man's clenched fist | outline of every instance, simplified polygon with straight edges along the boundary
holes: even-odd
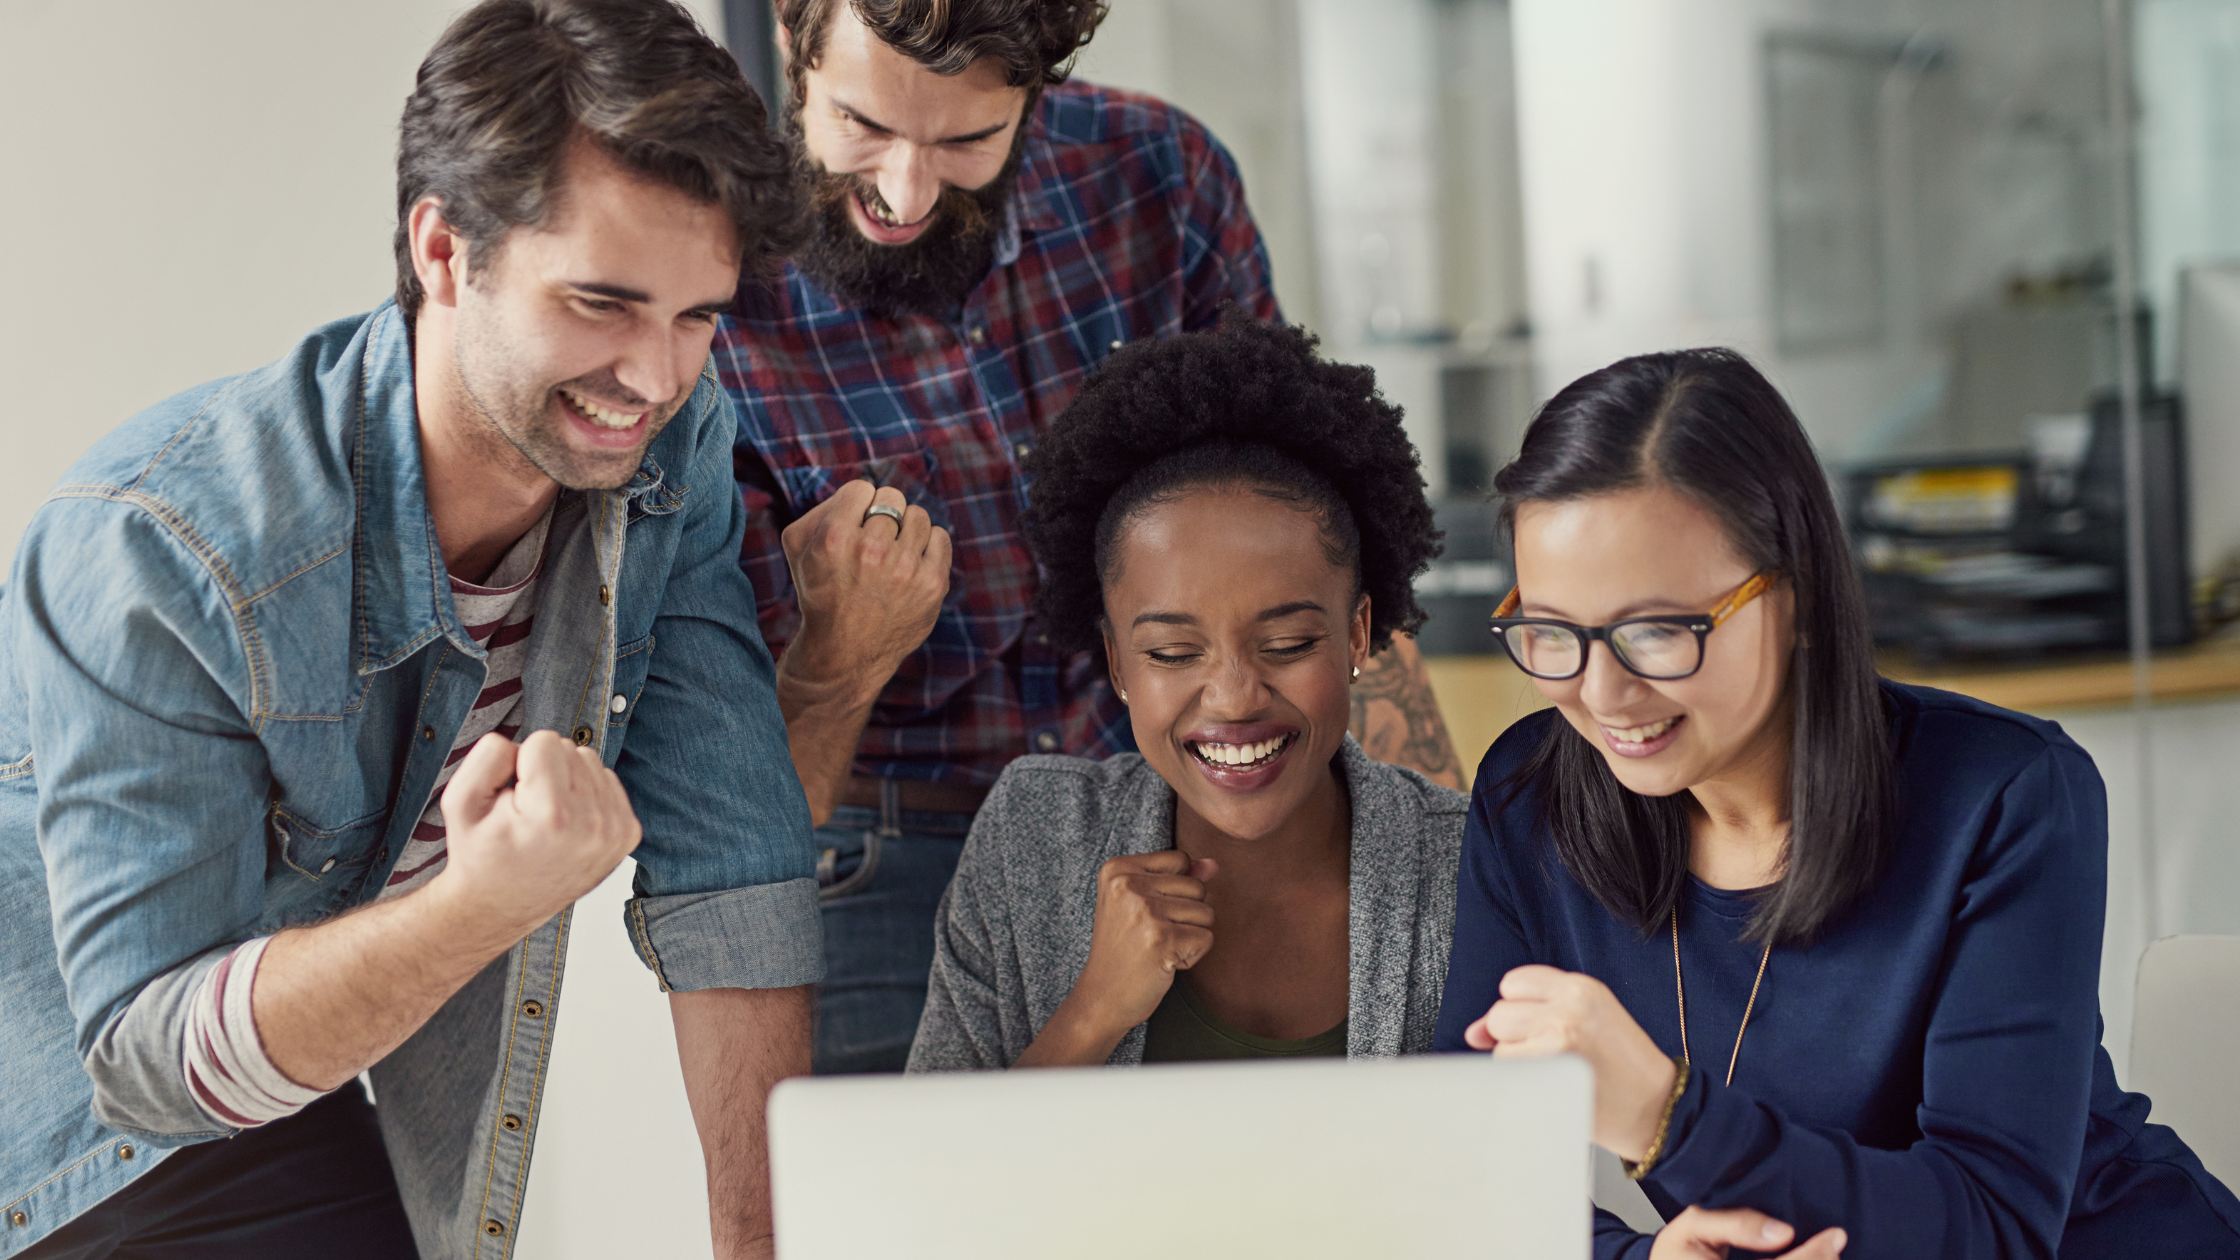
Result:
[[[460,764],[443,792],[442,811],[447,830],[448,863],[437,879],[520,937],[597,886],[637,847],[642,830],[620,781],[592,748],[579,748],[553,731],[536,731],[518,746],[495,732],[480,738]]]
[[[782,537],[803,622],[781,667],[798,681],[828,684],[849,680],[875,696],[902,660],[922,644],[936,621],[949,586],[951,540],[947,531],[934,526],[924,508],[907,504],[901,490],[858,480],[849,483],[785,528]],[[876,506],[895,514],[867,515]]]

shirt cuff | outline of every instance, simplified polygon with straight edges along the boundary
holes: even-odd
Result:
[[[256,1026],[252,998],[255,975],[272,937],[255,938],[239,946],[206,976],[197,989],[184,1031],[183,1058],[186,1078],[197,1102],[212,1120],[235,1130],[254,1127],[293,1115],[322,1097],[325,1092],[291,1081],[269,1058]]]
[[[762,989],[786,988],[819,983],[824,973],[823,935],[816,880],[798,879],[719,892],[631,898],[624,908],[627,928],[641,960],[652,970],[663,992],[731,988]]]

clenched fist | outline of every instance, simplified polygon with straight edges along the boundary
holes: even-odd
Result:
[[[442,794],[442,811],[447,827],[447,863],[437,879],[494,923],[506,925],[513,936],[522,936],[599,885],[638,845],[642,830],[620,781],[592,748],[580,748],[552,731],[536,731],[519,745],[494,732],[479,739],[459,765]]]
[[[1212,947],[1214,914],[1206,899],[1205,883],[1218,869],[1215,862],[1171,850],[1109,859],[1100,869],[1090,956],[1074,988],[1122,1034],[1148,1018],[1164,998],[1178,971],[1193,967]]]
[[[925,509],[907,504],[900,490],[860,480],[850,482],[785,528],[782,538],[801,614],[801,628],[786,652],[782,668],[800,682],[845,685],[874,697],[904,658],[919,647],[931,631],[948,590],[952,543],[948,531],[934,527]],[[885,507],[900,515],[867,515],[875,507]]]
[[[1176,973],[1194,966],[1212,949],[1214,912],[1206,900],[1206,881],[1218,875],[1218,863],[1173,850],[1112,858],[1100,867],[1089,957],[1073,989],[1017,1066],[1091,1065],[1104,1062],[1125,1034],[1152,1015],[1175,981]]]

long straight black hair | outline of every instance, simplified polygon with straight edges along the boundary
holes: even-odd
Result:
[[[1777,883],[1760,899],[1745,937],[1769,943],[1806,942],[1868,889],[1882,864],[1895,828],[1894,765],[1861,588],[1826,478],[1794,413],[1775,388],[1740,353],[1703,349],[1631,357],[1581,378],[1552,398],[1529,425],[1519,454],[1495,479],[1502,524],[1513,535],[1516,510],[1526,503],[1568,500],[1661,484],[1684,494],[1718,517],[1736,551],[1756,569],[1776,570],[1793,591],[1795,634],[1786,679],[1794,717],[1790,767],[1790,835]],[[1691,832],[1684,798],[1641,796],[1620,784],[1600,752],[1566,722],[1556,721],[1532,756],[1505,782],[1510,794],[1531,787],[1562,863],[1611,913],[1646,933],[1662,926],[1686,887]]]

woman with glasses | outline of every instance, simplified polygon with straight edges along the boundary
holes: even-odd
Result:
[[[2106,875],[2105,797],[2092,761],[2052,723],[1876,676],[1860,587],[1823,473],[1785,400],[1731,351],[1696,351],[1631,358],[1575,382],[1545,406],[1496,484],[1515,549],[1517,587],[1492,623],[1501,644],[1555,706],[1507,731],[1481,766],[1464,845],[1452,963],[1436,1040],[1441,1049],[1584,1056],[1596,1074],[1595,1141],[1620,1156],[1669,1224],[1650,1238],[1598,1213],[1598,1257],[1681,1257],[1782,1251],[1868,1257],[2240,1257],[2240,1205],[2169,1129],[2147,1123],[2148,1099],[2119,1090],[2099,1037],[2097,994]]]
[[[1439,549],[1414,450],[1367,369],[1323,362],[1299,330],[1232,319],[1217,330],[1135,343],[1111,355],[1052,426],[1032,460],[1033,502],[1024,531],[1042,571],[1038,626],[1109,672],[1140,751],[1100,761],[1061,756],[1025,756],[1006,768],[979,813],[938,913],[929,999],[909,1061],[910,1071],[1313,1056],[1381,1057],[1428,1051],[1446,969],[1465,796],[1372,758],[1348,734],[1351,684],[1375,650],[1422,621],[1410,585]]]

